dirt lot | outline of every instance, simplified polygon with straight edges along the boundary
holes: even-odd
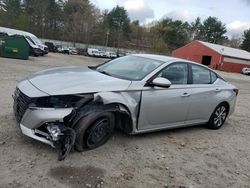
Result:
[[[206,129],[202,127],[194,127],[135,136],[130,136],[117,132],[109,142],[100,148],[91,151],[80,153],[73,151],[63,162],[58,162],[55,150],[48,146],[28,138],[22,135],[15,122],[12,111],[12,95],[18,80],[34,72],[53,67],[64,66],[97,64],[104,60],[77,56],[70,56],[50,53],[47,57],[31,58],[27,61],[0,58],[0,157],[0,187],[6,188],[11,187],[67,187],[71,188],[82,187],[131,187],[163,187],[167,185],[171,187],[250,187],[250,77],[238,74],[226,73],[220,73],[229,81],[239,87],[240,91],[238,98],[236,111],[228,120],[222,129],[215,131]]]

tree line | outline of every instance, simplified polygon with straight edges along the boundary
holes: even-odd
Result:
[[[226,25],[214,17],[209,17],[202,21],[199,17],[190,23],[179,20],[174,20],[170,18],[164,18],[146,25],[142,25],[138,21],[131,21],[126,10],[118,5],[111,10],[106,10],[102,11],[87,0],[0,0],[0,26],[14,28],[31,32],[39,37],[44,38],[99,45],[115,47],[120,48],[120,47],[160,53],[171,53],[171,51],[184,45],[193,40],[200,40],[213,43],[225,45],[238,48],[239,47],[250,51],[250,29],[244,32],[243,43],[239,37],[234,36],[230,39],[226,37]]]

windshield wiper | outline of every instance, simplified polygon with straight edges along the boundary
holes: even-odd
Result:
[[[111,76],[111,74],[103,70],[96,70],[99,72],[106,75]]]

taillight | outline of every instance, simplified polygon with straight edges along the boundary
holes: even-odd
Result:
[[[238,90],[237,88],[232,90],[235,92],[236,96],[237,96],[239,92],[239,88]]]

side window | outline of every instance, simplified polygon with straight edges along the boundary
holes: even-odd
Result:
[[[164,69],[163,70],[158,76],[159,77],[163,77],[167,79],[173,84],[187,84],[188,76],[188,65],[185,63],[176,63],[171,65],[170,65]]]
[[[210,74],[211,71],[210,71],[207,69],[203,67],[196,65],[190,65],[192,66],[192,70],[193,84],[209,84],[211,83]]]
[[[214,83],[217,79],[217,75],[213,72],[211,72],[211,83]]]

